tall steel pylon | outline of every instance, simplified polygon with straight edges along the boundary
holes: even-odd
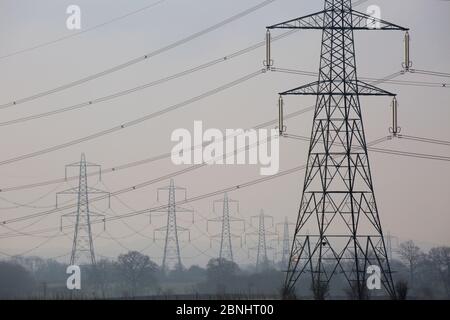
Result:
[[[98,168],[99,179],[101,180],[101,168],[99,165],[86,162],[85,154],[83,152],[80,162],[66,165],[65,171],[65,175],[67,179],[67,169],[71,167],[75,167],[79,168],[79,176],[78,187],[71,188],[67,190],[57,193],[56,200],[56,205],[58,208],[58,196],[77,194],[77,211],[62,215],[61,218],[61,230],[62,228],[62,219],[69,217],[75,218],[75,225],[72,248],[70,259],[70,265],[83,264],[89,263],[95,267],[96,263],[94,248],[94,244],[92,234],[92,229],[91,225],[95,222],[100,221],[105,222],[104,215],[91,211],[89,207],[89,194],[107,194],[109,200],[109,192],[104,191],[94,188],[88,187],[88,167],[94,167]],[[97,220],[92,221],[93,218]]]
[[[370,265],[376,265],[381,269],[383,286],[391,297],[395,299],[396,295],[378,211],[375,199],[360,104],[360,96],[395,96],[393,94],[358,80],[356,66],[354,40],[354,30],[400,30],[407,31],[407,29],[353,10],[351,0],[325,0],[324,10],[316,13],[267,27],[269,33],[271,29],[311,29],[322,30],[322,46],[320,59],[319,80],[313,83],[280,93],[280,98],[287,95],[312,95],[317,97],[302,198],[291,250],[289,264],[284,287],[286,296],[293,294],[296,282],[307,273],[311,276],[311,287],[317,299],[324,299],[332,279],[338,272],[344,276],[355,298],[363,299],[367,297],[366,282],[366,268]]]
[[[216,212],[215,208],[217,203],[222,203],[222,215],[223,216],[207,220],[207,231],[208,229],[209,222],[221,222],[221,233],[216,235],[211,236],[211,238],[220,238],[220,242],[219,259],[225,259],[234,262],[233,249],[232,242],[232,238],[241,238],[241,247],[242,245],[242,237],[239,235],[233,234],[231,230],[231,222],[242,222],[244,226],[244,233],[245,231],[245,220],[235,217],[230,214],[230,204],[235,202],[236,206],[236,212],[239,212],[239,202],[235,200],[230,199],[225,192],[223,200],[215,200],[213,203],[213,212]]]
[[[174,185],[173,179],[171,179],[169,187],[158,188],[157,193],[157,198],[159,202],[159,195],[160,191],[168,191],[168,202],[167,209],[152,211],[155,212],[167,212],[167,223],[165,227],[158,228],[154,230],[154,235],[153,239],[155,240],[155,232],[165,232],[164,243],[164,250],[162,264],[162,270],[165,271],[172,269],[182,269],[183,266],[181,258],[178,233],[181,232],[188,232],[190,241],[190,233],[189,229],[177,225],[177,212],[191,212],[193,215],[193,210],[176,205],[176,191],[179,190],[184,191],[184,197],[186,201],[186,189]]]
[[[259,215],[250,217],[251,219],[258,218],[258,232],[248,233],[248,235],[258,235],[258,242],[257,247],[249,249],[257,249],[256,268],[257,270],[261,270],[267,267],[269,263],[267,252],[268,249],[274,249],[271,247],[267,246],[267,236],[274,236],[277,234],[266,229],[265,219],[270,219],[273,226],[273,217],[265,214],[263,210],[261,210]]]

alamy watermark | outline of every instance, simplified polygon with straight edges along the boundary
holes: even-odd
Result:
[[[367,18],[366,22],[369,29],[380,29],[381,27],[381,21],[380,23],[381,17],[381,10],[380,6],[376,5],[371,5],[367,7],[366,13],[372,18]]]
[[[67,289],[72,290],[80,290],[81,288],[81,270],[79,266],[75,265],[69,265],[66,270],[66,274],[67,274],[71,275],[67,278],[66,285]]]
[[[366,283],[368,290],[381,290],[381,269],[379,266],[375,265],[371,265],[367,267],[367,272],[365,272],[369,275],[367,279]]]
[[[67,7],[66,12],[69,16],[66,21],[66,25],[67,29],[72,30],[80,30],[81,28],[81,8],[77,5],[71,5]]]
[[[211,165],[260,165],[260,175],[273,175],[279,172],[279,146],[278,131],[275,129],[261,129],[257,130],[253,129],[248,130],[240,129],[226,129],[224,134],[221,130],[212,128],[203,131],[203,121],[194,121],[193,133],[187,129],[183,128],[174,130],[171,136],[171,142],[179,142],[173,147],[171,156],[172,162],[176,165],[206,164]]]

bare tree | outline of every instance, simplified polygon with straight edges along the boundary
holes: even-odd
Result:
[[[409,240],[400,244],[399,248],[399,252],[401,259],[407,266],[409,270],[410,283],[410,287],[413,287],[414,274],[417,266],[423,254],[420,249],[413,241]]]
[[[153,274],[158,268],[156,264],[151,261],[149,257],[140,253],[136,251],[130,251],[125,254],[119,255],[117,264],[121,274],[124,278],[129,284],[131,288],[131,292],[132,296],[136,296],[138,288],[138,285],[142,286],[150,283],[153,279]]]
[[[447,297],[450,297],[450,247],[438,247],[436,248],[432,248],[428,254],[428,258],[431,263],[432,267],[435,271],[438,276],[441,283],[443,284]]]
[[[407,299],[408,289],[408,283],[405,281],[401,280],[397,282],[395,286],[396,291],[398,300],[405,300]]]

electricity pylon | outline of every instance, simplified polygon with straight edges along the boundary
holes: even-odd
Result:
[[[317,97],[303,191],[284,288],[286,298],[294,293],[296,282],[305,274],[310,274],[312,289],[316,299],[324,299],[332,278],[338,273],[343,274],[355,298],[363,299],[367,297],[366,282],[366,268],[370,265],[376,265],[381,269],[383,287],[393,299],[396,295],[378,211],[375,199],[360,104],[360,96],[396,96],[391,93],[359,80],[357,76],[354,41],[354,30],[400,30],[407,31],[407,29],[374,17],[353,10],[351,0],[325,0],[324,10],[316,13],[270,26],[266,29],[311,29],[322,30],[322,46],[320,59],[319,80],[313,83],[280,93],[280,97],[287,95],[312,95]]]
[[[248,249],[257,249],[256,268],[258,270],[262,270],[268,267],[269,262],[267,254],[267,250],[273,248],[267,245],[267,236],[275,236],[276,233],[267,230],[265,222],[266,219],[270,219],[273,227],[273,216],[265,215],[263,210],[261,210],[259,215],[250,217],[253,219],[258,218],[258,231],[246,234],[247,235],[258,235],[258,243],[257,247]]]
[[[207,220],[207,231],[208,229],[209,222],[221,222],[221,233],[217,235],[214,235],[210,238],[220,238],[220,244],[219,259],[225,259],[234,262],[234,259],[232,245],[232,238],[241,238],[241,247],[242,245],[242,236],[233,234],[231,230],[231,222],[243,222],[245,233],[245,221],[242,219],[234,217],[230,214],[230,203],[235,203],[237,207],[237,212],[239,212],[239,202],[235,200],[229,199],[226,192],[223,200],[215,200],[213,203],[213,212],[215,212],[216,203],[223,203],[222,211],[222,215],[223,216]]]
[[[109,192],[104,191],[94,188],[88,186],[88,167],[94,167],[98,168],[99,181],[101,178],[101,166],[91,163],[86,162],[85,156],[83,152],[80,162],[66,165],[65,170],[65,175],[67,180],[67,169],[71,167],[75,167],[79,168],[79,178],[78,187],[71,188],[56,194],[56,207],[58,207],[58,196],[65,195],[77,195],[77,211],[65,214],[61,216],[61,231],[62,229],[62,218],[75,217],[75,225],[71,255],[70,260],[70,265],[83,264],[89,263],[95,267],[96,262],[92,234],[92,228],[91,226],[94,222],[101,221],[105,223],[104,215],[91,211],[89,207],[89,194],[106,195],[110,206],[110,196]],[[93,221],[92,218],[97,219]]]
[[[181,269],[183,268],[180,251],[178,232],[189,232],[189,242],[190,240],[190,230],[186,228],[177,225],[177,212],[191,212],[193,218],[193,210],[176,205],[176,191],[179,190],[184,191],[184,200],[186,200],[186,189],[174,185],[173,179],[171,179],[169,187],[158,188],[157,193],[157,199],[159,202],[159,195],[160,191],[168,191],[168,207],[161,210],[156,210],[151,212],[167,212],[167,223],[165,227],[155,229],[153,237],[155,242],[155,232],[165,232],[165,240],[162,264],[162,270],[165,271],[172,269]]]
[[[296,224],[292,223],[289,222],[287,217],[285,217],[285,221],[282,223],[278,223],[275,225],[282,225],[283,227],[283,232],[282,249],[282,253],[281,264],[280,266],[282,270],[287,271],[290,252],[290,245],[289,226],[291,225],[295,225]]]

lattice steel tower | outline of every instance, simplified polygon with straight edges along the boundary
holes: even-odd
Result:
[[[209,219],[207,221],[207,230],[208,228],[208,222],[221,222],[221,233],[217,235],[212,236],[212,238],[220,238],[220,244],[219,259],[225,259],[229,261],[234,261],[233,252],[232,242],[232,238],[241,238],[241,246],[242,244],[242,240],[241,236],[232,233],[231,228],[231,222],[242,222],[244,225],[244,232],[245,230],[245,221],[242,219],[234,217],[230,214],[230,204],[235,203],[237,207],[237,212],[239,212],[239,205],[238,201],[230,199],[225,192],[223,200],[215,200],[213,203],[213,211],[215,212],[215,203],[223,203],[222,212],[222,216],[217,218]]]
[[[283,233],[282,252],[281,267],[284,271],[288,268],[288,264],[290,253],[290,247],[289,230],[289,226],[290,224],[287,217],[285,217],[285,220],[283,224]]]
[[[296,282],[307,273],[311,278],[311,286],[316,299],[324,299],[332,277],[340,274],[345,278],[355,298],[363,299],[367,297],[366,284],[366,269],[368,265],[378,265],[381,269],[383,286],[391,297],[396,296],[380,220],[375,199],[360,104],[360,96],[393,96],[393,94],[357,79],[354,40],[354,30],[407,30],[407,29],[353,10],[351,0],[325,0],[324,10],[314,14],[298,18],[268,27],[268,29],[311,29],[322,30],[322,45],[318,81],[279,94],[282,95],[312,95],[317,97],[302,198],[291,250],[288,270],[285,282],[285,295],[289,297],[294,291]]]
[[[62,218],[73,217],[75,218],[75,225],[71,255],[70,260],[70,265],[90,263],[91,265],[95,266],[96,262],[92,234],[92,230],[91,226],[93,222],[91,218],[97,218],[97,221],[104,221],[104,215],[97,213],[91,211],[89,207],[89,194],[105,194],[109,197],[109,193],[95,188],[88,187],[88,167],[97,167],[98,168],[99,179],[101,179],[101,168],[99,165],[86,162],[86,158],[83,152],[80,162],[72,164],[66,166],[66,179],[67,177],[67,169],[71,167],[75,167],[79,168],[79,178],[78,187],[76,187],[57,193],[57,208],[58,206],[58,196],[76,194],[77,196],[77,211],[62,215],[61,220],[61,229],[62,227]]]
[[[257,251],[256,265],[256,269],[259,270],[263,269],[268,266],[269,261],[267,255],[267,250],[273,248],[267,246],[267,236],[275,236],[276,233],[269,231],[266,226],[265,220],[270,218],[273,227],[273,217],[265,214],[263,210],[261,210],[259,215],[250,217],[251,219],[256,218],[258,219],[258,232],[248,233],[248,235],[258,235],[258,242],[257,247],[249,249],[256,249]]]
[[[156,210],[153,212],[167,212],[167,223],[165,227],[158,228],[154,230],[154,234],[157,232],[165,232],[164,245],[164,251],[162,263],[162,270],[166,271],[170,269],[180,269],[183,267],[181,259],[179,241],[178,232],[189,232],[189,240],[190,238],[190,234],[189,229],[177,225],[177,212],[189,212],[193,213],[193,209],[187,209],[180,206],[176,205],[176,191],[180,190],[184,191],[185,199],[186,201],[186,189],[174,185],[173,179],[171,179],[169,187],[158,188],[157,193],[157,197],[159,202],[159,192],[164,190],[168,191],[168,203],[167,208],[160,210]]]

